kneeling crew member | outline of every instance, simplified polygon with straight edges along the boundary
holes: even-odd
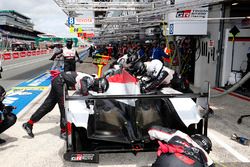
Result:
[[[207,137],[203,135],[197,134],[193,135],[190,137],[186,134],[180,131],[162,127],[158,126],[153,126],[148,132],[152,140],[158,140],[159,146],[157,153],[157,157],[156,161],[152,165],[152,167],[214,167],[214,163],[208,155],[211,150],[212,146],[211,140]]]
[[[50,93],[43,103],[31,117],[29,121],[23,124],[23,127],[26,131],[30,137],[34,137],[34,135],[32,131],[33,127],[33,124],[37,122],[48,113],[53,110],[54,106],[58,103],[58,104],[60,111],[61,116],[60,120],[60,124],[61,132],[60,137],[64,139],[66,138],[66,121],[64,103],[64,92],[63,88],[64,82],[68,88],[74,88],[80,93],[84,96],[88,95],[88,90],[94,91],[100,93],[106,92],[109,86],[108,80],[105,78],[95,78],[92,76],[88,74],[79,72],[67,72],[57,73],[57,77],[56,75],[52,80]]]
[[[17,107],[11,106],[5,106],[3,103],[4,97],[5,99],[6,92],[4,88],[0,85],[0,134],[2,133],[13,125],[14,125],[17,119],[16,115],[12,113],[12,110],[16,108]],[[6,141],[2,139],[0,139],[0,144],[5,143]]]

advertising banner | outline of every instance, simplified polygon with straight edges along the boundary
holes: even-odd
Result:
[[[27,56],[32,56],[32,52],[31,51],[27,51]]]
[[[26,57],[27,52],[26,51],[22,51],[20,54],[20,57]]]
[[[36,53],[38,55],[42,54],[41,53],[40,50],[37,50]]]
[[[203,7],[205,8],[192,9],[186,10],[182,10],[174,12],[168,14],[168,30],[169,28],[168,34],[171,35],[207,35],[207,25],[208,11],[208,7]]]
[[[4,60],[10,60],[11,58],[11,53],[7,52],[9,53],[4,53],[3,56]]]
[[[76,17],[75,20],[75,24],[78,25],[93,25],[94,23],[94,18],[82,18]]]
[[[19,52],[14,52],[13,51],[12,56],[14,59],[19,58]]]
[[[47,50],[42,50],[42,54],[46,54],[47,52]]]
[[[34,51],[36,50],[32,51],[32,56],[36,56],[36,51]]]
[[[94,18],[88,17],[89,18],[85,17],[87,18],[75,17],[69,17],[68,20],[68,24],[71,25],[93,25],[94,23]]]

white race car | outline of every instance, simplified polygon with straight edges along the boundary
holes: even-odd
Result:
[[[157,125],[180,130],[190,135],[195,134],[206,134],[208,117],[203,118],[201,111],[208,111],[208,103],[206,102],[208,98],[208,93],[198,94],[183,94],[171,88],[167,88],[148,94],[141,94],[138,80],[124,70],[120,74],[116,74],[108,78],[109,82],[109,87],[108,91],[102,94],[97,94],[90,92],[92,96],[81,96],[68,91],[65,92],[65,109],[67,121],[67,149],[64,155],[65,160],[71,161],[94,162],[99,162],[99,153],[110,152],[121,152],[130,151],[134,153],[141,151],[149,151],[156,150],[158,146],[156,142],[149,139],[148,131],[152,125]],[[199,98],[199,101],[204,101],[203,107],[195,103],[191,98]]]

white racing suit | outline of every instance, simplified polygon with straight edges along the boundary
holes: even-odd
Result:
[[[73,48],[69,49],[66,47],[63,48],[64,65],[64,72],[71,71],[76,71],[76,50]]]
[[[128,58],[128,54],[123,55],[125,56],[120,57],[117,61],[117,65],[121,65],[119,66],[126,68],[128,64],[127,63]]]
[[[205,150],[201,147],[195,142],[186,134],[178,130],[174,130],[158,126],[153,126],[148,132],[152,140],[158,140],[159,146],[157,153],[157,159],[152,166],[153,167],[212,167],[214,166],[213,162]]]
[[[157,88],[161,85],[168,85],[173,78],[174,72],[174,71],[162,65],[164,64],[159,60],[155,59],[153,61],[143,63],[146,65],[146,76],[145,76],[141,79],[145,82],[141,83],[143,84],[142,89],[143,92],[148,92]]]

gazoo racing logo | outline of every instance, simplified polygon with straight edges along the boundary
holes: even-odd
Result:
[[[176,18],[206,18],[208,14],[208,9],[198,9],[194,10],[189,10],[177,11],[176,16]]]
[[[84,153],[86,154],[79,154],[81,153],[77,154],[72,154],[71,157],[71,161],[93,161],[95,156],[95,154],[90,154],[92,153],[88,154]]]
[[[191,13],[191,10],[186,10],[182,11],[178,11],[176,14],[176,18],[186,18],[190,17]]]

